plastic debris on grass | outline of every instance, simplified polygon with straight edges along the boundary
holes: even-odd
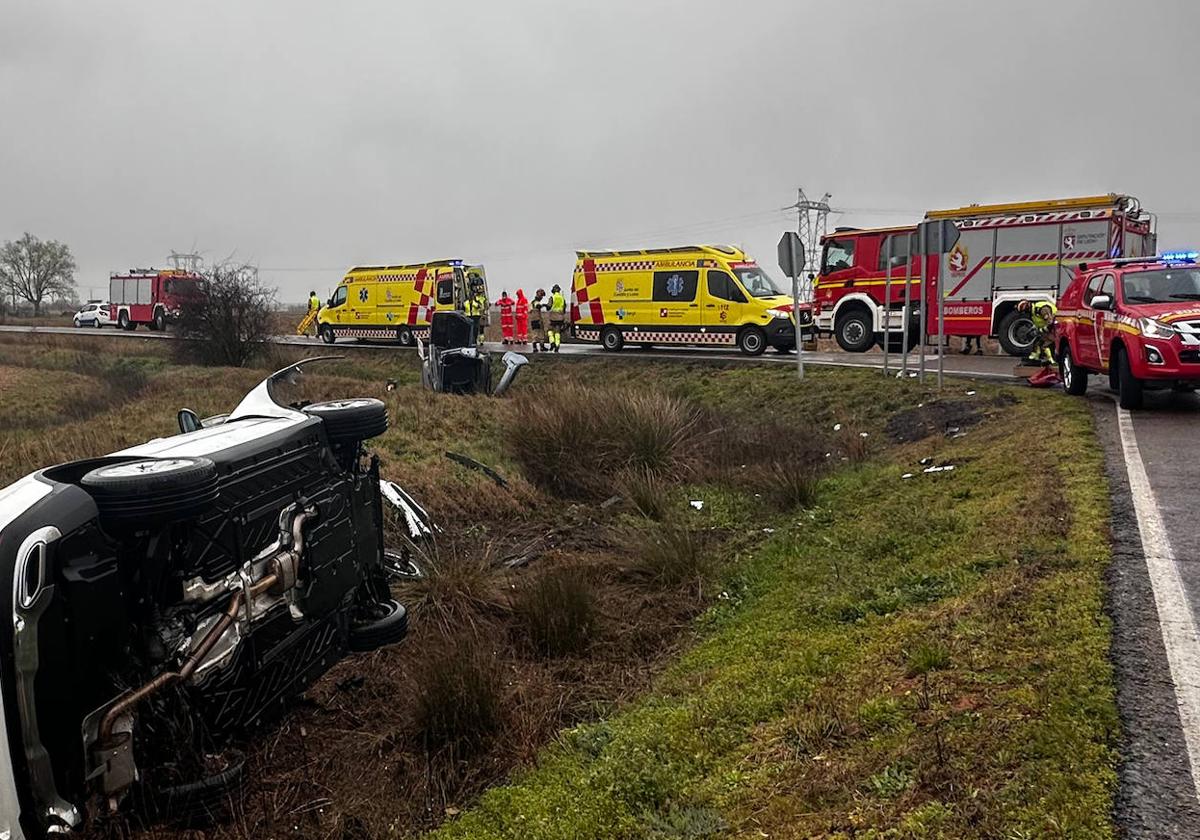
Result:
[[[690,500],[689,505],[694,509],[698,511],[702,510],[704,506],[704,500]]]

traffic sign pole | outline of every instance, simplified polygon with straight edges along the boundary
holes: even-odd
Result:
[[[886,265],[883,325],[883,372],[885,377],[890,374],[890,337],[889,333],[890,323],[890,295],[891,289],[894,236],[887,236],[886,241]]]

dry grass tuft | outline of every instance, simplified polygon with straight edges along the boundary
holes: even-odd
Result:
[[[590,581],[579,569],[567,567],[548,571],[518,586],[512,597],[513,614],[518,627],[536,653],[545,657],[557,657],[583,652],[592,640],[597,621],[596,592]]]

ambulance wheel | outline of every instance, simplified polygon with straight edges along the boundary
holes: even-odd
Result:
[[[1028,354],[1036,342],[1037,332],[1030,317],[1013,308],[1000,322],[998,333],[998,340],[1003,350],[1007,353],[1014,356],[1024,356]]]
[[[1076,366],[1072,356],[1069,344],[1064,344],[1059,359],[1059,370],[1066,392],[1071,395],[1080,396],[1087,392],[1089,372],[1084,368]]]
[[[624,339],[620,330],[614,327],[609,326],[604,329],[601,334],[601,345],[606,351],[615,352],[620,351],[624,345]]]
[[[414,345],[415,339],[411,330],[407,327],[401,327],[397,329],[396,336],[398,342],[401,346],[410,347]]]
[[[838,317],[834,330],[837,343],[846,352],[862,353],[868,351],[874,344],[876,339],[869,313],[862,309],[856,308],[843,313]]]
[[[332,344],[336,341],[336,337],[332,328],[328,325],[322,325],[319,329],[320,336],[323,341],[328,344]]]
[[[1128,355],[1123,348],[1119,349],[1114,348],[1114,360],[1118,373],[1118,401],[1121,408],[1128,410],[1141,409],[1143,402],[1143,382],[1134,376],[1129,362]]]
[[[739,350],[743,353],[750,356],[757,356],[762,354],[766,347],[766,338],[764,333],[758,326],[747,326],[738,334],[737,343]]]

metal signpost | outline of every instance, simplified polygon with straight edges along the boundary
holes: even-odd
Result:
[[[799,315],[800,294],[799,289],[799,277],[803,270],[806,260],[804,247],[798,234],[789,230],[782,235],[777,247],[778,263],[781,269],[792,278],[793,305],[792,318],[794,327],[798,378],[804,377],[803,348]]]
[[[902,357],[901,374],[903,378],[907,378],[910,346],[909,345],[912,302],[911,290],[912,286],[912,260],[914,236],[911,232],[906,237],[905,260],[906,265],[905,278],[904,311],[902,329]]]
[[[893,250],[894,236],[887,236],[885,256],[886,260],[886,270],[885,281],[882,330],[883,334],[883,373],[885,377],[890,375],[889,363],[890,355],[891,286],[893,263]]]
[[[945,325],[942,259],[959,241],[960,231],[951,219],[921,222],[918,229],[921,244],[923,285],[927,286],[928,272],[927,255],[936,255],[939,261],[935,291],[937,319],[938,358],[938,369],[937,384],[940,391],[943,384],[945,345]],[[921,381],[924,382],[924,341],[922,341],[921,366]],[[922,332],[924,338],[924,326]]]

